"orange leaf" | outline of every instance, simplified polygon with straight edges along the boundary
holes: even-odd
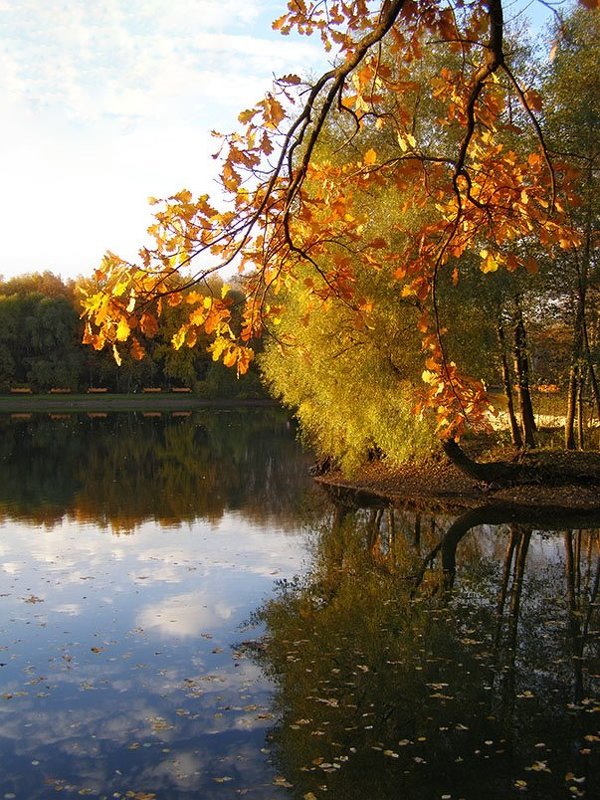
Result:
[[[131,354],[134,359],[139,361],[143,359],[145,355],[145,351],[141,344],[136,338],[132,338],[131,347]]]
[[[277,79],[277,82],[280,83],[290,85],[297,85],[301,83],[301,78],[294,74],[288,74]]]
[[[224,365],[228,367],[232,367],[236,362],[236,351],[232,348],[225,353],[223,357],[223,361]]]
[[[152,338],[157,334],[158,330],[158,324],[156,319],[153,315],[148,313],[144,313],[141,318],[140,323],[140,327],[145,336]]]

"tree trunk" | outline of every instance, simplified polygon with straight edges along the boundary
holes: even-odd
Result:
[[[580,276],[577,296],[570,370],[567,394],[567,406],[565,422],[565,449],[572,450],[576,448],[575,433],[574,429],[576,416],[578,388],[581,377],[580,362],[584,341],[584,323],[585,289]]]
[[[585,375],[583,370],[580,370],[580,378],[578,382],[577,393],[577,437],[578,447],[579,451],[584,449],[584,418],[585,414],[584,409],[584,399]]]
[[[456,467],[471,478],[486,483],[502,482],[518,478],[522,472],[520,465],[506,462],[478,462],[471,459],[463,450],[455,439],[447,439],[442,441],[442,447],[445,454]]]
[[[523,446],[523,440],[514,409],[514,405],[512,385],[509,366],[506,354],[506,346],[504,330],[501,322],[499,320],[497,328],[497,335],[499,344],[502,372],[502,382],[507,404],[507,410],[511,433],[511,440],[514,446],[520,448]]]
[[[534,463],[526,464],[503,461],[485,462],[477,462],[468,456],[455,439],[446,439],[441,442],[444,453],[448,457],[452,464],[465,474],[475,480],[486,484],[509,485],[543,484],[547,486],[568,484],[579,485],[597,485],[598,479],[593,470],[588,471],[563,467],[560,471],[552,465],[541,466]]]
[[[516,379],[516,385],[520,408],[523,437],[526,445],[530,447],[536,447],[536,426],[530,392],[530,378],[529,361],[527,351],[527,343],[525,327],[518,295],[515,299],[514,326],[514,360]]]
[[[583,332],[584,346],[590,383],[593,395],[596,405],[596,412],[599,419],[600,419],[600,387],[595,369],[594,359],[592,355],[590,344],[587,324],[584,316],[583,325]]]
[[[578,379],[579,369],[577,364],[572,364],[569,374],[569,379],[567,391],[567,406],[565,420],[565,448],[568,450],[574,450],[576,446],[574,428],[577,404],[577,389],[579,381]]]

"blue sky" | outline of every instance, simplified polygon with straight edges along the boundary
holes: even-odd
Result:
[[[184,187],[199,193],[213,188],[215,140],[210,136],[210,130],[233,131],[238,113],[263,95],[275,74],[319,72],[327,65],[317,39],[282,37],[271,30],[271,21],[284,11],[284,0],[33,0],[0,0],[0,221],[1,227],[0,276],[50,269],[66,277],[91,274],[107,248],[133,259],[151,221],[148,196],[166,196]]]

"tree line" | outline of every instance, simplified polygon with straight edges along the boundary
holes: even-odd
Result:
[[[81,319],[80,295],[75,281],[62,279],[48,270],[0,281],[0,391],[5,394],[20,388],[42,393],[55,389],[67,389],[73,392],[84,392],[91,388],[101,388],[120,393],[138,392],[145,388],[190,388],[199,395],[209,398],[224,397],[254,398],[265,396],[255,369],[240,380],[221,363],[215,362],[204,346],[175,352],[170,340],[177,324],[175,318],[146,344],[147,357],[142,361],[126,356],[119,367],[110,353],[95,351],[83,344],[84,325]],[[221,291],[221,281],[215,281],[215,291]]]

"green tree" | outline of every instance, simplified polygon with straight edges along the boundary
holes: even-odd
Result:
[[[565,170],[573,170],[579,184],[579,201],[568,206],[567,213],[580,235],[580,242],[575,248],[558,252],[556,259],[557,270],[554,285],[558,290],[558,299],[572,332],[571,352],[568,367],[568,384],[565,436],[566,448],[576,447],[575,420],[579,416],[579,445],[583,439],[583,404],[586,388],[590,390],[596,409],[596,416],[600,419],[600,390],[598,373],[599,337],[598,301],[600,297],[600,279],[598,225],[600,209],[600,100],[598,92],[600,81],[600,19],[598,13],[577,8],[555,26],[553,58],[547,68],[543,88],[546,99],[545,126],[550,146]]]
[[[576,190],[567,173],[554,165],[538,121],[540,99],[505,35],[504,5],[501,0],[474,0],[455,9],[443,1],[385,0],[371,5],[359,0],[332,4],[316,1],[292,4],[274,26],[284,32],[318,33],[327,49],[338,48],[336,65],[306,87],[297,75],[282,76],[271,94],[239,115],[240,130],[222,140],[221,188],[227,203],[222,207],[185,189],[160,203],[151,229],[153,246],[141,249],[139,264],[131,264],[109,252],[96,274],[96,285],[85,295],[86,342],[99,349],[109,344],[118,359],[123,348],[140,346],[137,332],[148,323],[158,327],[165,295],[174,292],[174,276],[195,262],[191,282],[200,287],[206,278],[232,263],[249,272],[246,301],[240,330],[233,325],[230,299],[199,292],[174,340],[175,347],[197,342],[202,331],[211,337],[210,352],[243,374],[253,359],[253,341],[282,317],[290,290],[301,281],[310,292],[309,313],[319,315],[340,301],[353,311],[355,330],[370,326],[373,306],[363,297],[359,263],[367,260],[373,271],[391,270],[396,299],[412,298],[418,310],[413,327],[419,335],[422,379],[420,410],[433,417],[446,454],[457,455],[457,437],[486,421],[488,406],[482,384],[449,358],[441,318],[441,276],[447,272],[455,282],[475,260],[483,273],[528,268],[534,242],[546,252],[573,247],[579,238],[564,210]],[[369,203],[359,204],[369,196],[382,197],[387,191],[397,199],[384,231],[371,224]],[[323,147],[333,121],[350,134],[341,138],[340,158],[324,159]],[[419,85],[419,70],[434,49],[437,59],[435,74]],[[434,117],[426,111],[438,105],[441,111]],[[523,121],[532,133],[517,133]],[[516,102],[525,108],[520,116],[514,112]],[[488,468],[485,473],[492,481],[497,473]],[[513,147],[515,135],[524,145]]]

